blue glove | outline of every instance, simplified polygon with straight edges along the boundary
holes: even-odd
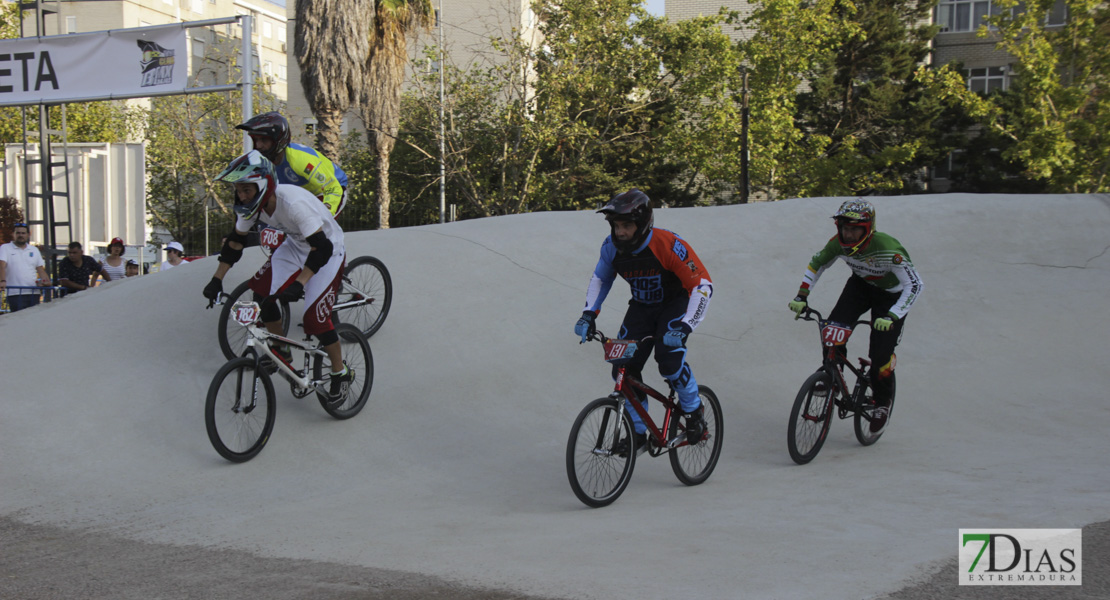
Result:
[[[580,343],[584,343],[590,339],[596,332],[595,322],[596,316],[592,311],[584,311],[581,317],[576,323],[574,330],[575,334],[581,337]]]
[[[272,296],[274,299],[292,303],[300,300],[304,293],[303,284],[295,280],[283,290],[277,293]]]
[[[672,347],[685,347],[687,337],[688,337],[692,330],[690,328],[686,323],[679,323],[679,330],[672,330],[663,335],[663,342],[665,346]]]
[[[892,327],[893,323],[893,319],[888,316],[886,317],[881,317],[874,320],[873,327],[876,331],[883,332],[888,331]]]

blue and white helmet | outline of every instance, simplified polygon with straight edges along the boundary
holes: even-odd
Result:
[[[215,181],[221,181],[232,184],[243,183],[254,183],[258,191],[248,200],[240,200],[238,194],[234,194],[234,209],[237,215],[246,220],[251,220],[258,214],[264,200],[276,190],[277,182],[276,170],[272,162],[255,149],[235,159],[216,177]]]

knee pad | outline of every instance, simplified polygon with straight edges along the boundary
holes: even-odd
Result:
[[[322,345],[326,346],[339,341],[339,336],[335,329],[332,329],[322,333],[317,334],[317,338]]]
[[[261,305],[260,317],[263,323],[269,323],[281,320],[282,317],[280,308],[276,300],[271,300],[262,302]]]

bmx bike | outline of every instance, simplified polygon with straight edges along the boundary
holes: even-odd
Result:
[[[859,357],[859,367],[852,365],[843,349],[856,325],[870,325],[869,321],[862,320],[850,325],[824,320],[820,312],[807,306],[797,318],[818,323],[825,352],[821,367],[805,380],[796,397],[790,416],[788,431],[788,448],[791,458],[798,464],[807,464],[818,454],[830,429],[834,407],[840,419],[853,417],[855,435],[860,445],[869,446],[878,441],[884,431],[872,433],[869,426],[876,408],[870,389],[871,360]],[[895,383],[892,372],[892,389],[889,410],[893,410]],[[856,377],[854,384],[850,387],[846,377],[845,369]]]
[[[270,372],[278,374],[289,382],[293,396],[300,399],[314,392],[326,413],[339,420],[348,419],[358,414],[365,406],[372,387],[374,376],[373,358],[366,337],[352,325],[344,323],[336,326],[344,359],[352,375],[347,396],[339,402],[330,403],[327,388],[330,381],[331,363],[322,346],[307,336],[303,342],[270,333],[259,321],[260,307],[255,301],[236,303],[230,308],[236,322],[247,334],[245,354],[230,360],[217,371],[208,390],[205,406],[205,420],[208,436],[213,446],[222,457],[233,462],[244,462],[256,456],[267,443],[274,427],[276,406],[274,386]],[[303,352],[303,368],[298,370],[274,353],[269,342],[286,344]]]
[[[566,470],[571,487],[578,499],[590,507],[603,507],[615,501],[628,486],[638,455],[646,452],[653,457],[668,454],[673,472],[682,483],[689,486],[701,484],[711,475],[720,457],[723,428],[721,406],[715,393],[706,386],[698,386],[706,428],[700,440],[688,440],[680,416],[682,412],[677,403],[675,390],[671,387],[669,395],[665,396],[629,373],[626,366],[639,345],[648,340],[614,340],[597,331],[589,340],[602,342],[606,361],[618,365],[614,390],[609,396],[592,401],[580,412],[571,429],[566,450]],[[637,397],[651,398],[661,403],[665,409],[660,425],[651,418]],[[647,442],[635,449],[634,428],[629,407],[637,413],[646,426]]]

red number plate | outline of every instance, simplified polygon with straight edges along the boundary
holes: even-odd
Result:
[[[282,244],[285,236],[284,232],[280,230],[271,228],[265,228],[260,233],[260,244],[269,250],[272,251]]]
[[[852,332],[850,328],[845,327],[835,324],[827,324],[822,330],[822,340],[826,345],[841,346],[847,342]]]
[[[235,320],[239,323],[245,326],[255,323],[260,313],[260,307],[255,303],[252,302],[247,304],[235,304],[234,310]]]

